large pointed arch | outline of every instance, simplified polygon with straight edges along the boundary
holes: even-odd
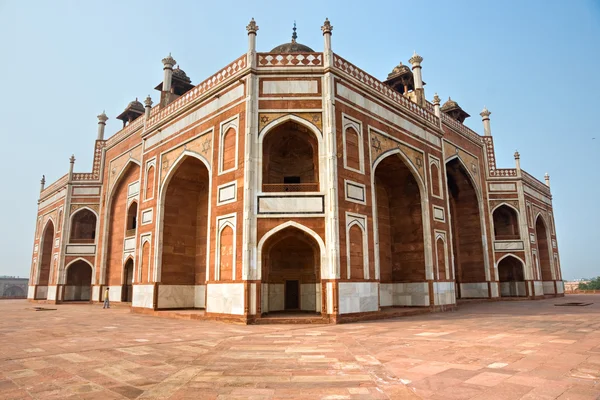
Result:
[[[73,233],[74,221],[75,217],[80,213],[85,212],[90,212],[95,217],[94,236],[94,240],[91,242],[95,242],[97,239],[97,233],[99,229],[100,218],[97,212],[91,208],[87,206],[82,206],[84,207],[79,208],[69,216],[69,224],[68,233],[69,243],[76,243],[72,241],[73,237]]]
[[[100,284],[109,284],[107,273],[109,242],[108,244],[110,228],[110,221],[113,205],[114,196],[116,191],[124,177],[130,167],[134,167],[136,166],[141,170],[141,163],[137,160],[133,158],[129,158],[128,160],[118,173],[112,186],[107,194],[106,201],[106,210],[103,221],[103,227],[104,225],[102,240],[103,245],[102,254],[100,273],[101,273],[100,280]]]
[[[498,271],[499,281],[499,293],[501,297],[523,297],[527,295],[527,292],[525,278],[525,263],[521,258],[514,254],[508,253],[497,260],[496,265]]]
[[[492,230],[493,231],[495,240],[517,240],[521,239],[520,218],[520,214],[518,209],[512,205],[506,202],[499,203],[491,210],[492,222],[493,223]],[[509,217],[510,221],[506,222],[499,226],[501,215],[498,213],[504,212],[505,217]],[[503,209],[507,210],[503,211]]]
[[[449,219],[451,227],[452,257],[452,270],[457,284],[466,283],[481,283],[491,280],[491,276],[486,227],[483,197],[480,186],[476,178],[463,161],[462,158],[455,154],[445,160],[446,178],[449,194],[448,198],[449,212]],[[451,172],[447,166],[454,162],[458,163],[458,169],[463,173],[473,190],[477,204],[476,209],[478,213],[476,228],[480,230],[481,244],[481,261],[483,265],[483,275],[475,280],[478,282],[469,282],[474,280],[470,278],[464,279],[456,273],[458,268],[457,263],[461,262],[460,255],[460,249],[457,250],[458,240],[460,240],[458,229],[465,229],[465,224],[458,221],[454,208],[452,205],[454,201],[449,179]],[[478,247],[479,242],[473,242],[472,245]],[[468,253],[477,253],[474,249]],[[458,286],[458,293],[460,293],[460,286]]]
[[[208,172],[208,220],[206,238],[206,248],[210,250],[210,229],[211,213],[212,209],[210,200],[212,195],[212,172],[211,165],[205,157],[196,152],[188,150],[184,150],[172,164],[159,187],[157,207],[157,234],[155,238],[154,263],[154,271],[153,276],[154,282],[160,282],[162,274],[163,248],[164,218],[164,212],[166,192],[168,186],[176,172],[186,159],[190,157],[199,160],[206,168]],[[209,276],[209,271],[210,251],[206,251],[206,280]],[[157,179],[160,183],[160,174]]]
[[[50,271],[53,257],[52,257],[54,246],[56,230],[56,225],[52,217],[48,217],[48,219],[43,226],[40,236],[40,240],[37,269],[35,279],[35,284],[42,286],[47,286],[50,282]]]
[[[399,149],[395,148],[385,152],[380,155],[374,161],[371,170],[371,187],[375,189],[375,175],[379,164],[386,159],[391,156],[397,155],[408,169],[417,183],[421,200],[422,226],[423,234],[425,269],[425,275],[422,280],[433,279],[433,257],[431,251],[427,250],[432,248],[432,236],[430,223],[429,202],[427,188],[427,184],[420,176],[417,168],[409,158]],[[378,227],[374,231],[375,255],[374,253],[375,265],[375,279],[381,279],[380,266],[379,231],[378,226],[378,222],[376,190],[371,190],[372,198],[373,223]]]
[[[553,266],[553,257],[551,243],[551,234],[548,223],[541,213],[537,213],[535,220],[534,226],[536,238],[536,243],[538,250],[538,257],[541,275],[541,280],[546,281],[550,281],[555,280],[555,272]]]

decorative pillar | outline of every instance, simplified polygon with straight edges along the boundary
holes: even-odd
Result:
[[[409,60],[412,66],[414,85],[415,90],[417,99],[417,103],[422,106],[426,105],[425,104],[425,99],[423,83],[422,78],[421,63],[424,59],[419,55],[415,51],[413,55]]]
[[[45,180],[45,175],[42,175],[42,178],[40,182],[40,193],[44,191],[46,181]]]
[[[550,177],[548,173],[546,172],[544,177],[546,185],[549,187],[550,187]]]
[[[333,63],[333,55],[331,47],[331,38],[333,27],[327,17],[321,28],[324,38],[324,64],[325,68],[330,67]]]
[[[153,102],[149,94],[144,101],[145,107],[145,119],[147,120],[150,116],[150,114]]]
[[[484,108],[480,114],[482,118],[482,120],[484,128],[484,136],[491,136],[491,131],[490,120],[489,115],[490,117],[491,113],[484,105]]]
[[[520,156],[520,155],[518,151],[515,151],[514,155],[515,163],[516,166],[517,176],[521,176]]]
[[[104,110],[100,115],[97,116],[98,120],[98,131],[97,140],[104,140],[104,138],[106,122],[109,118],[106,115]]]
[[[74,155],[72,155],[69,160],[70,160],[70,165],[69,170],[68,181],[71,182],[72,182],[73,172],[74,167],[75,159]]]
[[[248,32],[248,46],[247,59],[247,63],[250,68],[256,68],[256,40],[257,32],[259,28],[253,17],[246,28]]]
[[[163,82],[161,97],[161,106],[166,106],[170,101],[170,95],[172,79],[173,68],[176,64],[176,60],[172,58],[171,54],[170,52],[168,56],[162,59],[164,75]]]
[[[441,100],[437,93],[436,92],[433,99],[434,111],[434,112],[437,117],[441,119],[441,110],[440,108]]]

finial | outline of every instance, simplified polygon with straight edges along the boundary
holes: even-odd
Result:
[[[176,60],[171,56],[171,53],[168,53],[170,54],[166,57],[162,59],[162,62],[165,67],[169,67],[171,68],[176,64],[177,64]]]
[[[520,153],[517,151],[515,151],[514,156],[515,160],[519,160],[520,158]]]
[[[42,185],[45,185],[46,181],[45,179],[45,175],[42,175],[42,178],[40,182]]]
[[[151,98],[149,94],[146,98],[144,103],[146,107],[151,107],[153,103]]]
[[[550,187],[550,177],[548,173],[546,172],[544,176],[545,181],[547,186]]]
[[[248,32],[248,34],[256,34],[256,33],[259,29],[259,28],[254,19],[253,17],[246,28]]]
[[[439,105],[441,102],[441,100],[437,93],[435,93],[433,99],[433,104],[435,105]]]
[[[489,119],[489,117],[491,114],[491,113],[485,106],[480,114],[480,115],[482,118],[483,119]]]
[[[323,33],[324,34],[329,33],[327,34],[331,34],[333,27],[328,19],[329,18],[326,18],[321,29]]]
[[[72,154],[72,155],[69,160],[70,160],[70,163],[73,164],[74,164],[75,160],[76,160],[74,154]]]
[[[293,26],[292,43],[295,43],[297,38],[297,34],[296,31],[297,30],[296,26],[296,22],[295,20]]]
[[[414,66],[418,65],[423,61],[423,57],[422,57],[416,53],[416,51],[415,50],[413,56],[409,59],[409,63],[410,63]]]
[[[99,115],[97,117],[99,121],[100,124],[105,124],[108,119],[109,119],[105,113],[104,109],[103,112]]]

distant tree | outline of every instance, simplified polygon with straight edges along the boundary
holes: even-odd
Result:
[[[598,277],[592,278],[588,283],[580,282],[578,288],[580,290],[600,290],[600,276]]]

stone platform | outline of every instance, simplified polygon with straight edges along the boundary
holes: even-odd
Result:
[[[563,298],[528,301],[465,303],[453,312],[431,313],[386,320],[335,325],[234,325],[213,321],[164,318],[131,313],[124,306],[103,310],[101,305],[83,304],[40,305],[54,310],[33,311],[35,305],[24,300],[0,301],[0,399],[220,399],[498,399],[597,399],[600,395],[600,295],[569,295]],[[585,307],[554,306],[566,302],[594,303]]]

